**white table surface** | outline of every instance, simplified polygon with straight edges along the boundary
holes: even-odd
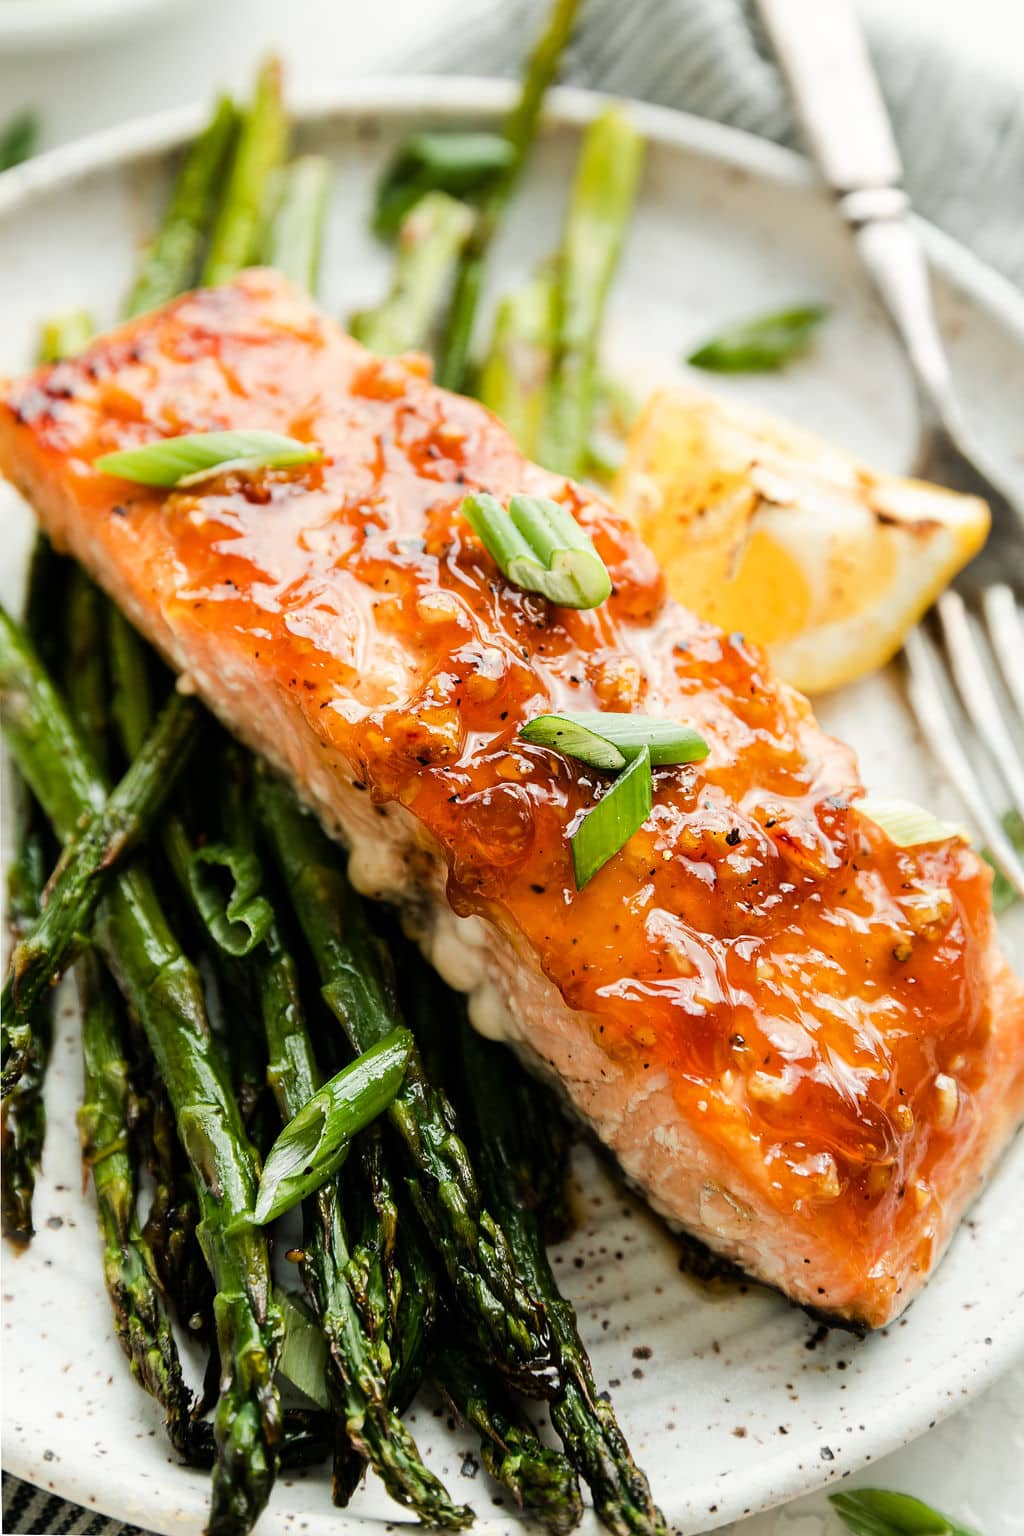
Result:
[[[0,119],[24,104],[41,112],[47,148],[110,124],[210,95],[217,86],[245,88],[257,59],[272,48],[283,54],[292,86],[298,89],[334,78],[387,71],[396,58],[415,56],[415,38],[433,32],[457,9],[458,0],[220,0],[183,0],[174,10],[125,37],[39,54],[0,56]],[[978,1529],[982,1536],[1024,1536],[1024,1363],[1018,1363],[994,1388],[912,1444],[841,1485],[891,1487],[914,1493]],[[1019,0],[864,0],[866,10],[896,6],[908,30],[922,23],[948,31],[952,43],[998,71],[1016,70],[1024,83],[1024,51],[1005,50],[1007,14]],[[730,1528],[736,1536],[837,1536],[841,1528],[822,1496],[812,1496]],[[1024,33],[1023,5],[1011,27]]]

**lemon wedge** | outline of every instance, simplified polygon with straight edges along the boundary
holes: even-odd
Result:
[[[727,631],[739,631],[766,647],[779,674],[806,693],[826,691],[882,665],[898,651],[904,637],[954,575],[984,544],[990,521],[987,503],[914,480],[872,472],[813,435],[755,410],[684,389],[654,393],[632,429],[614,497],[661,562],[674,598]]]

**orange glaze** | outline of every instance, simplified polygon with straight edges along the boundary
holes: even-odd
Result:
[[[946,1229],[923,1214],[933,1191],[956,1182],[960,1151],[977,1140],[992,1063],[990,878],[976,856],[955,841],[904,852],[848,805],[860,790],[852,755],[819,732],[804,700],[772,677],[759,650],[700,623],[667,600],[659,569],[629,527],[595,496],[524,464],[505,433],[480,407],[432,388],[422,359],[372,360],[270,274],[249,273],[235,286],[190,298],[96,343],[84,356],[10,387],[0,413],[0,465],[34,497],[53,479],[75,518],[102,528],[103,562],[132,573],[140,603],[151,592],[171,630],[200,632],[291,696],[313,735],[349,762],[358,785],[379,804],[399,800],[443,849],[453,910],[491,918],[521,952],[531,952],[572,1009],[589,1011],[605,1052],[634,1071],[667,1071],[678,1110],[727,1166],[761,1162],[761,1195],[783,1220],[802,1210],[835,1253],[854,1248],[875,1265],[905,1217],[917,1224],[912,1264],[926,1271]],[[643,710],[695,724],[712,746],[706,763],[656,770],[652,818],[582,893],[575,890],[567,837],[609,781],[599,773],[517,740],[518,728],[538,713],[557,708]],[[556,493],[590,532],[613,577],[614,595],[602,609],[576,614],[508,586],[459,514],[460,498],[472,488]],[[98,454],[167,434],[224,428],[270,427],[324,446],[321,466],[218,478],[179,493],[149,492],[91,471]],[[1023,1012],[1017,990],[1014,1076],[1004,1090],[1021,1104]],[[62,519],[43,516],[59,538]]]

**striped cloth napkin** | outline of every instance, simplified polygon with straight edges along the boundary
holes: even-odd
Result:
[[[904,157],[907,185],[917,209],[1024,289],[1024,92],[1018,60],[999,78],[943,43],[944,34],[907,26],[907,14],[889,0],[865,6],[871,45]],[[800,142],[785,90],[748,4],[735,0],[586,0],[582,24],[564,64],[563,80],[694,112],[792,146]],[[520,68],[525,40],[537,33],[550,0],[458,0],[444,27],[417,43],[414,57],[397,54],[393,65],[413,71],[513,76]],[[46,1533],[50,1536],[143,1536],[134,1528],[84,1510],[7,1475],[3,1479],[3,1532]]]
[[[1007,45],[1005,63],[1000,65],[996,49],[972,52],[953,43],[943,20],[954,21],[958,8],[949,0],[927,6],[892,0],[860,0],[872,52],[903,155],[907,186],[917,210],[1024,289],[1024,68],[1002,0],[958,7],[971,12],[976,25],[1003,20]],[[784,85],[748,0],[585,0],[582,23],[562,69],[562,80],[685,110],[799,148],[799,136]],[[513,75],[519,70],[525,43],[541,26],[549,0],[459,0],[447,28],[417,46],[401,63],[412,71]]]

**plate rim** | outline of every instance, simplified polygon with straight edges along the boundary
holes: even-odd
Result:
[[[575,87],[557,87],[550,92],[544,116],[546,123],[579,126],[589,121],[608,101],[624,101],[645,138],[761,179],[828,197],[809,162],[796,152],[741,130],[671,108]],[[208,115],[208,103],[193,103],[117,124],[48,151],[0,175],[0,224],[36,199],[95,175],[172,151],[196,133]],[[458,120],[470,114],[492,115],[506,107],[517,94],[516,82],[479,76],[385,75],[344,79],[298,91],[289,108],[294,121],[304,125],[362,114],[380,119],[423,112]],[[1024,346],[1024,293],[965,247],[927,221],[915,216],[932,267]],[[899,1415],[900,1392],[889,1396],[877,1415],[881,1423],[872,1440],[872,1461],[908,1443],[986,1388],[1024,1355],[1024,1306],[1008,1348],[968,1359],[957,1399],[919,1404],[917,1413]],[[768,1508],[825,1486],[840,1474],[803,1468],[780,1480],[792,1486],[779,1494],[776,1467],[766,1462],[749,1490],[758,1509]],[[46,1490],[95,1510],[110,1502],[73,1473]],[[16,1438],[8,1428],[5,1447],[6,1470],[31,1482],[38,1474],[30,1453],[20,1457]],[[360,1531],[371,1531],[377,1524],[370,1516],[341,1521]],[[482,1535],[504,1528],[486,1515],[476,1526]],[[108,1506],[114,1518],[126,1507],[122,1502]],[[994,1172],[1001,1172],[1011,1142]]]
[[[829,195],[805,156],[752,133],[677,109],[578,87],[561,86],[551,89],[543,120],[578,125],[590,120],[608,101],[623,101],[646,137],[772,181]],[[0,218],[17,211],[26,201],[82,177],[176,148],[199,129],[209,109],[207,103],[194,103],[117,124],[44,152],[0,175]],[[509,105],[517,92],[516,82],[481,76],[383,74],[348,78],[300,90],[288,108],[294,120],[305,123],[360,111],[382,116],[423,110],[458,118],[469,112],[494,113]],[[981,304],[1024,344],[1024,293],[965,246],[916,213],[912,215],[932,264],[944,277]]]

